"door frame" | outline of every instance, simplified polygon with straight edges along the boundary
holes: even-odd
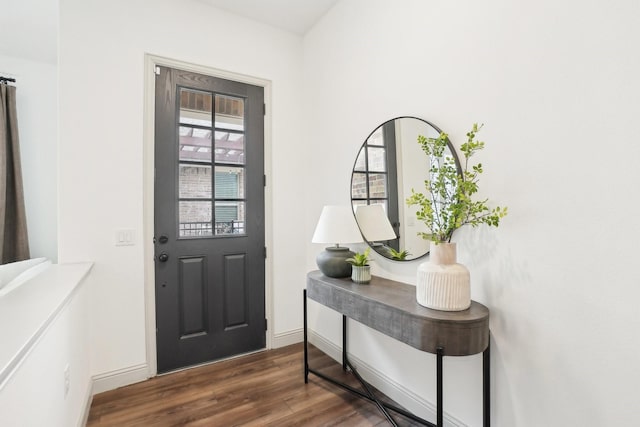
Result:
[[[154,154],[155,134],[154,130],[155,110],[155,66],[161,66],[183,70],[253,85],[264,87],[264,101],[266,108],[264,119],[264,170],[267,184],[265,188],[265,246],[273,249],[272,216],[272,171],[271,98],[271,81],[260,78],[145,53],[144,76],[143,164],[143,230],[144,272],[145,328],[146,361],[149,378],[157,375],[156,311],[155,302],[155,271],[153,238],[154,234],[154,189],[155,173]],[[274,336],[273,327],[273,300],[272,259],[269,255],[265,260],[265,314],[268,324],[266,335],[266,349],[272,349]]]

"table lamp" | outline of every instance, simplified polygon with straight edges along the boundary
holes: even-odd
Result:
[[[324,206],[317,224],[312,240],[313,243],[332,243],[336,246],[327,247],[317,255],[316,261],[319,269],[326,276],[335,278],[350,277],[352,268],[345,260],[355,255],[348,247],[341,247],[340,244],[363,242],[362,236],[355,222],[353,212],[351,206]]]

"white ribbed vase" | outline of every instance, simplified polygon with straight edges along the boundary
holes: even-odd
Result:
[[[417,273],[416,298],[419,304],[432,309],[447,311],[461,311],[470,307],[470,272],[464,265],[456,263],[456,243],[442,243],[436,244],[431,241],[430,250],[430,260],[419,265]]]

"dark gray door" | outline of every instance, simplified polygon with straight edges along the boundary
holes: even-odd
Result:
[[[266,340],[264,261],[264,91],[261,87],[168,68],[160,67],[156,78],[155,131],[155,261],[157,350],[158,373],[264,348]]]

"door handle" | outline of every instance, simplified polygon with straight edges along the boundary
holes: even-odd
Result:
[[[158,260],[161,262],[165,262],[169,259],[169,255],[167,253],[163,252],[160,255],[159,253]]]

